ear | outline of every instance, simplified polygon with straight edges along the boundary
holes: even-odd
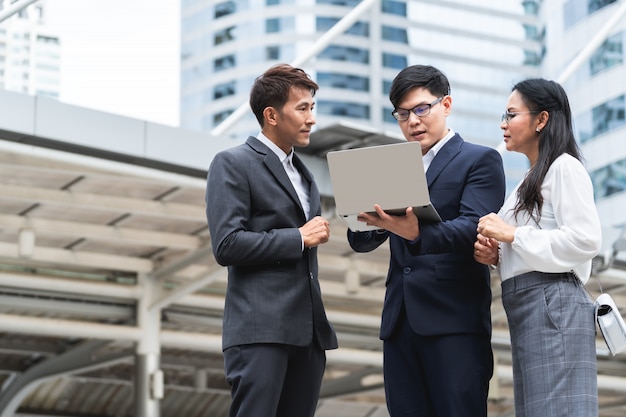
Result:
[[[537,119],[538,123],[537,128],[536,126],[537,131],[543,130],[543,129],[546,125],[549,119],[549,114],[547,111],[543,111],[538,115]]]
[[[275,108],[271,107],[266,107],[263,112],[263,115],[266,123],[270,125],[275,126],[277,123],[278,113]]]
[[[452,98],[450,95],[446,95],[442,100],[441,104],[444,110],[444,114],[446,117],[450,114],[452,106]]]

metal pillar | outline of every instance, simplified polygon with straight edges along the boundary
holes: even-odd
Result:
[[[8,7],[0,12],[0,22],[2,22],[13,15],[19,12],[27,7],[31,4],[36,2],[38,0],[23,0],[15,2]]]
[[[164,394],[163,374],[160,368],[160,341],[161,309],[151,309],[150,306],[159,288],[157,279],[149,275],[140,274],[139,283],[143,290],[141,297],[138,303],[137,319],[142,335],[136,346],[135,365],[134,397],[135,403],[135,417],[160,417],[160,402]]]

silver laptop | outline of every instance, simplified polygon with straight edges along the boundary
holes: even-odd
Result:
[[[420,142],[404,142],[402,143],[328,152],[327,157],[338,217],[342,218],[352,231],[364,231],[377,229],[357,220],[358,214],[362,212],[374,213],[374,204],[378,204],[388,213],[396,215],[405,213],[407,207],[411,206],[422,222],[442,221],[440,217],[430,201],[425,174]]]

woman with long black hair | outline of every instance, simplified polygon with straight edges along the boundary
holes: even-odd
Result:
[[[592,417],[598,415],[594,304],[583,286],[590,276],[592,259],[599,252],[601,244],[601,227],[594,200],[592,183],[584,166],[573,133],[571,111],[566,93],[558,83],[543,79],[527,79],[515,85],[509,97],[501,125],[507,150],[523,153],[530,161],[530,169],[505,202],[498,214],[492,213],[480,218],[474,257],[479,263],[497,265],[502,281],[502,300],[507,316],[511,337],[516,417]]]

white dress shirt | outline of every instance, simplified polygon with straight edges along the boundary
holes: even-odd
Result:
[[[296,168],[294,167],[293,163],[293,159],[294,151],[292,150],[290,154],[285,156],[282,161],[286,171],[295,189],[301,203],[304,212],[307,219],[309,218],[310,206],[310,200],[307,188],[307,183]]]
[[[435,157],[438,152],[456,133],[451,129],[449,129],[448,133],[438,142],[423,156],[423,160],[424,170],[426,173],[432,161]]]
[[[508,223],[517,226],[513,243],[500,243],[501,253],[498,267],[502,281],[517,275],[532,271],[555,273],[572,271],[585,283],[590,275],[592,258],[599,252],[602,240],[600,220],[594,203],[593,188],[589,175],[580,161],[568,154],[563,154],[552,163],[544,179],[541,190],[544,201],[540,220],[538,224],[525,213],[520,213],[515,220],[513,212],[517,199],[518,184],[506,200],[498,214]]]

